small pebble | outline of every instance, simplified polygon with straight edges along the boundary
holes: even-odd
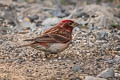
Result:
[[[74,72],[78,72],[80,70],[80,66],[76,64],[75,64],[72,69]]]

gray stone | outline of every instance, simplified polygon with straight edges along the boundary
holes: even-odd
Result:
[[[118,56],[116,55],[114,59],[114,60],[116,63],[120,63],[120,56]]]
[[[107,80],[107,79],[94,77],[90,76],[86,76],[84,80]]]
[[[99,35],[99,39],[106,40],[108,39],[109,34],[108,33],[104,31],[101,31],[97,34]]]
[[[111,64],[116,63],[120,63],[120,56],[116,55],[113,59],[108,59],[107,62]]]
[[[61,19],[54,17],[56,18],[49,18],[45,19],[42,23],[43,26],[51,26],[57,24],[60,20]]]
[[[107,69],[103,71],[99,74],[98,73],[97,77],[104,78],[113,78],[115,73],[114,72],[113,68],[107,68]]]
[[[71,80],[82,80],[78,77],[74,78],[69,79]]]
[[[35,23],[32,23],[24,21],[21,23],[22,28],[23,26],[24,28],[22,29],[26,28],[30,28],[32,31],[36,30],[36,26]]]
[[[35,22],[34,21],[39,19],[39,16],[38,15],[34,15],[32,16],[28,16],[31,22]]]
[[[51,15],[52,14],[54,16],[61,18],[67,16],[67,14],[62,12],[63,11],[56,9],[58,10],[53,10],[49,11]]]
[[[15,0],[18,2],[25,2],[25,0]]]
[[[72,69],[74,72],[78,72],[80,70],[80,66],[75,64]]]
[[[4,41],[0,39],[0,43],[1,45]]]

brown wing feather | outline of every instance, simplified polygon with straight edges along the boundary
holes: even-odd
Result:
[[[54,43],[52,42],[57,43],[64,43],[70,41],[72,37],[70,32],[66,31],[65,30],[61,28],[56,26],[57,27],[54,27],[44,32],[43,35],[42,35],[39,37],[32,39],[28,39],[24,41],[33,41],[38,43],[41,42]]]
[[[23,41],[29,41],[42,42],[52,42],[54,40],[47,35],[45,35],[31,39],[27,39]]]

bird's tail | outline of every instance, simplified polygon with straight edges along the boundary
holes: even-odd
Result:
[[[35,43],[31,43],[29,44],[21,45],[16,47],[16,48],[20,48],[30,46],[34,44]]]
[[[23,40],[26,41],[34,41],[34,39],[25,39],[27,40]]]
[[[21,45],[16,47],[16,48],[20,48],[28,46],[30,46],[30,44],[25,44],[27,45]]]
[[[25,46],[30,46],[34,44],[34,43],[35,42],[23,45],[18,46],[15,48],[27,47]],[[35,39],[25,39],[27,40],[23,40],[26,41],[33,41]]]

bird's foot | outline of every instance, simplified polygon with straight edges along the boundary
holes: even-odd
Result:
[[[45,58],[47,59],[51,59],[58,58],[60,56],[57,54],[46,54],[45,52]]]

